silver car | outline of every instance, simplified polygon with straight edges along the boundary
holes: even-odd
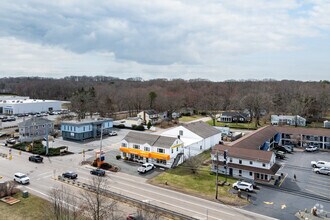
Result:
[[[319,168],[315,168],[313,171],[318,174],[321,174],[330,175],[330,169],[326,167],[323,167]]]

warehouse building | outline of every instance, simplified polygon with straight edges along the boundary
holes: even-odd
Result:
[[[28,99],[9,99],[5,100],[0,100],[0,114],[11,115],[22,114],[31,113],[35,113],[53,111],[57,111],[61,110],[62,102],[63,101],[51,100],[50,100]]]

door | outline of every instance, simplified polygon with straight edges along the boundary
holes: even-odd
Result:
[[[229,175],[232,176],[233,174],[233,169],[231,168],[229,168]]]

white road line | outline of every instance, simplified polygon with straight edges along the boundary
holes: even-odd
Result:
[[[322,186],[326,188],[330,188],[330,187],[329,183],[327,183],[324,181],[318,181],[313,180],[309,181],[309,184],[318,185]]]
[[[329,189],[325,189],[321,187],[312,185],[308,185],[308,186],[305,187],[308,188],[313,188],[321,191],[325,191],[329,192]]]
[[[111,188],[114,188],[120,191],[124,191],[130,194],[134,194],[138,196],[143,197],[147,199],[152,201],[156,201],[160,203],[161,204],[163,204],[174,207],[184,210],[188,211],[189,212],[193,212],[199,215],[205,216],[207,214],[202,213],[192,210],[181,207],[175,206],[169,203],[158,200],[150,197],[138,194],[131,191],[125,190],[122,188],[111,186]],[[210,217],[218,220],[222,220],[222,219],[208,215],[208,217]],[[228,213],[228,215],[234,216],[236,216],[230,213]],[[216,210],[215,211],[221,212],[223,211]],[[226,212],[223,213],[227,214]],[[212,210],[210,209],[209,209],[207,210]]]
[[[305,190],[313,193],[314,194],[318,195],[329,198],[328,196],[330,195],[324,195],[326,194],[316,192],[313,190],[305,189]]]
[[[186,203],[200,207],[210,210],[217,211],[217,212],[221,212],[228,215],[235,216],[234,214],[222,211],[207,207],[202,205],[187,201],[188,200],[184,200],[169,196],[169,195],[159,193],[145,189],[141,189],[140,187],[140,190],[148,192],[154,194],[164,197],[167,197],[171,199],[180,201],[184,203]],[[131,187],[135,187],[128,184],[122,183],[120,183],[116,182],[121,185],[125,185]]]

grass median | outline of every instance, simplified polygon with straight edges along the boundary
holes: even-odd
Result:
[[[211,171],[211,164],[203,162],[198,168],[197,173],[193,174],[190,167],[189,167],[184,163],[174,169],[170,169],[163,173],[148,181],[152,184],[168,188],[185,193],[204,198],[211,200],[215,200],[216,186],[215,184],[216,180],[216,175]],[[238,196],[233,194],[229,191],[233,183],[238,180],[228,176],[227,181],[231,186],[219,186],[218,191],[218,200],[224,203],[229,205],[242,206],[248,204],[246,200],[236,197]],[[210,151],[207,151],[202,154],[198,156],[205,158],[206,154],[210,155]],[[219,182],[223,181],[225,180],[225,176],[219,175]]]

